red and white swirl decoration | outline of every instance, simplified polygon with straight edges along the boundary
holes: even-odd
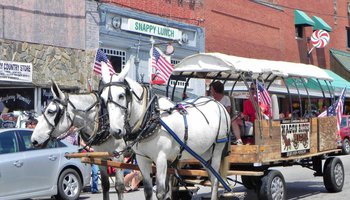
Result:
[[[330,41],[330,37],[328,32],[323,30],[317,30],[315,31],[314,31],[311,37],[311,42],[314,47],[318,48],[322,48],[326,46],[329,42]]]

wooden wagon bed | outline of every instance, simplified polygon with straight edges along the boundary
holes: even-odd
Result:
[[[264,170],[270,166],[290,166],[303,159],[311,159],[314,157],[322,157],[326,155],[340,152],[342,150],[337,148],[336,139],[337,141],[337,134],[336,127],[332,126],[332,124],[336,124],[336,117],[326,117],[322,118],[313,118],[308,121],[309,125],[309,138],[303,138],[308,144],[309,148],[300,153],[292,154],[288,155],[281,152],[289,147],[284,144],[283,138],[281,135],[281,125],[289,124],[282,121],[273,121],[263,120],[258,123],[255,123],[255,145],[231,145],[231,152],[229,156],[230,169],[227,175],[261,176],[264,174]],[[105,152],[96,152],[92,153],[74,153],[66,155],[66,157],[73,158],[81,158],[81,162],[126,169],[139,169],[137,165],[117,162],[105,159],[109,157],[113,157],[113,154]],[[190,160],[181,161],[180,164],[179,174],[185,176],[208,176],[207,172],[202,169],[181,168],[181,166],[189,165],[190,166],[195,166],[200,165],[198,161],[194,159]],[[174,173],[174,169],[169,168],[167,173]],[[155,167],[153,167],[153,171],[155,174]],[[304,123],[302,120],[297,123]]]

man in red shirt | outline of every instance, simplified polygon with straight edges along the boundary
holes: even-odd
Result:
[[[236,135],[241,134],[241,127],[245,126],[244,125],[243,122],[243,118],[247,121],[251,122],[251,127],[254,122],[256,118],[256,112],[253,104],[251,100],[251,97],[255,98],[256,90],[255,85],[252,83],[249,89],[250,94],[247,100],[244,101],[243,106],[243,113],[239,116],[235,118],[232,119],[232,124],[231,122],[232,129],[235,134]],[[236,144],[239,145],[243,144],[242,140],[239,138],[237,139],[236,140]],[[246,125],[247,127],[247,122]]]

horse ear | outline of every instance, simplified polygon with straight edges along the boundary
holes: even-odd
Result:
[[[118,80],[118,81],[123,82],[130,69],[131,65],[131,63],[130,59],[126,62],[125,66],[119,75],[117,76]]]
[[[65,99],[65,95],[64,94],[59,88],[56,82],[54,81],[52,81],[51,91],[52,93],[54,98],[61,99]]]
[[[110,75],[111,77],[109,70],[109,69],[106,63],[102,61],[101,64],[101,69],[102,81],[105,83],[109,83],[110,79]]]

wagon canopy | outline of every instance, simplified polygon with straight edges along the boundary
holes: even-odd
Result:
[[[259,76],[267,81],[272,80],[277,77],[290,77],[313,78],[322,80],[333,81],[333,80],[325,71],[318,67],[313,65],[280,61],[275,61],[240,57],[218,53],[201,53],[192,55],[185,58],[174,67],[173,75],[177,76],[177,75],[186,77],[201,78],[211,78],[218,79],[235,80],[239,79],[240,75],[245,72],[250,72],[254,78]]]

